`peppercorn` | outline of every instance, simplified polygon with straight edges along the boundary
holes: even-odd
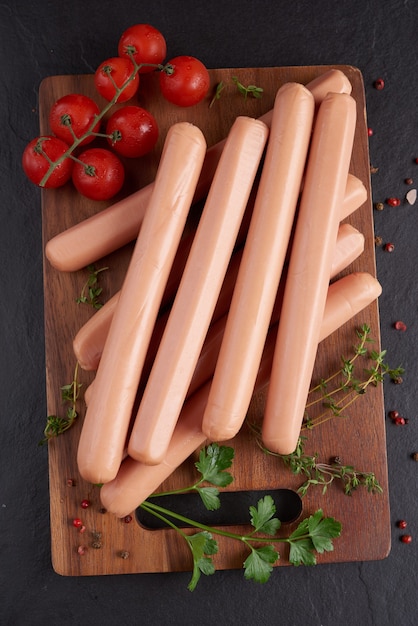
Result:
[[[129,523],[131,522],[133,518],[132,519],[132,515],[127,515],[123,518],[124,520],[124,522],[128,524]]]
[[[404,417],[400,416],[397,417],[393,419],[395,420],[393,420],[396,425],[405,425],[406,422]]]
[[[404,520],[398,520],[397,525],[397,527],[401,529],[405,529],[407,526],[407,522]]]
[[[412,536],[408,534],[405,534],[400,537],[401,542],[406,543],[408,544],[412,542]]]
[[[413,452],[415,453],[412,453],[411,457],[414,461],[418,462],[418,452]]]
[[[383,90],[383,89],[385,85],[384,80],[381,78],[379,78],[374,81],[374,87],[378,90]]]
[[[400,199],[396,197],[389,197],[386,199],[386,203],[390,206],[395,207],[400,205],[401,203]]]
[[[405,184],[409,185],[413,184],[413,179],[408,177],[408,178],[405,179]]]
[[[378,202],[376,203],[375,204],[375,209],[380,211],[384,209],[384,204],[382,202]]]
[[[389,242],[390,243],[386,243],[384,247],[385,251],[389,252],[389,253],[393,252],[395,247],[393,243]]]
[[[396,410],[391,410],[389,413],[389,417],[392,419],[396,419],[400,415],[398,411]]]
[[[85,509],[89,507],[90,505],[90,501],[87,499],[83,499],[81,502],[81,507]]]
[[[407,327],[406,328],[406,324],[403,321],[399,320],[394,323],[394,327],[397,331],[398,330],[405,332]]]
[[[119,555],[122,559],[126,559],[129,558],[129,552],[127,551],[121,551],[119,554]]]
[[[94,549],[98,549],[102,548],[102,543],[100,541],[96,540],[94,541],[93,541],[91,545]]]
[[[394,384],[402,384],[403,382],[403,378],[400,376],[398,376],[394,378],[393,379]]]
[[[367,131],[367,133],[369,137],[373,135],[373,129],[369,127]]]
[[[78,528],[82,527],[82,520],[80,518],[77,518],[73,519],[72,523],[74,527]]]

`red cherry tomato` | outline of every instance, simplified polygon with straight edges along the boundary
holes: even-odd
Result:
[[[118,52],[119,56],[133,58],[138,65],[143,63],[160,65],[164,60],[166,56],[166,42],[161,32],[152,26],[147,24],[138,24],[130,27],[123,32],[118,44]],[[155,67],[144,66],[139,69],[139,73],[145,73],[153,71]]]
[[[77,159],[83,163],[76,162],[73,169],[72,178],[75,188],[84,196],[93,200],[105,200],[109,199],[119,192],[123,185],[125,174],[123,165],[119,158],[109,150],[101,148],[90,148],[79,155]]]
[[[65,141],[70,145],[77,139],[84,135],[90,128],[94,122],[95,117],[100,113],[98,105],[90,98],[81,94],[68,94],[57,100],[50,110],[49,118],[49,122],[51,130],[56,136]],[[84,145],[91,142],[94,138],[94,135],[90,135],[83,140],[79,145]],[[100,121],[92,128],[93,132],[98,132],[100,127]]]
[[[169,61],[167,65],[171,66],[172,72],[161,71],[159,78],[160,80],[160,88],[164,98],[170,102],[179,106],[186,107],[194,105],[200,102],[206,95],[210,86],[210,79],[208,71],[201,61],[192,56],[178,56]]]
[[[27,177],[33,182],[39,186],[50,167],[50,159],[53,163],[60,158],[69,148],[68,144],[56,137],[50,136],[44,136],[33,139],[25,148],[22,157],[22,167]],[[48,188],[56,188],[65,184],[70,178],[72,173],[74,162],[71,158],[67,157],[62,161],[56,165],[43,187]]]
[[[112,138],[108,138],[108,142],[117,153],[123,156],[133,158],[143,156],[151,151],[157,142],[159,133],[157,123],[152,114],[146,110],[137,106],[129,105],[120,108],[112,114],[107,123],[106,130],[106,134],[112,136]]]
[[[94,78],[95,86],[99,94],[108,101],[112,100],[116,94],[115,84],[119,89],[127,82],[126,86],[117,99],[118,102],[125,102],[134,96],[139,86],[139,76],[137,72],[134,76],[134,64],[129,58],[123,57],[113,57],[101,63],[97,69]],[[127,83],[131,76],[133,78]]]

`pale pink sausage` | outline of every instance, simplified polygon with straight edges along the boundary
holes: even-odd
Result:
[[[344,269],[353,261],[361,255],[364,250],[365,240],[364,235],[351,225],[347,223],[344,223],[339,226],[337,237],[337,244],[334,251],[331,267],[331,277],[335,277],[338,273]]]
[[[162,482],[193,453],[205,444],[207,440],[201,429],[203,415],[210,387],[210,381],[195,393],[185,404],[171,440],[166,456],[160,464],[151,466],[137,461],[128,456],[122,463],[116,478],[102,487],[100,495],[102,504],[110,512],[121,518],[129,514],[158,489]],[[320,340],[324,339],[376,299],[381,291],[378,281],[368,273],[357,273],[338,280],[330,286],[324,311],[324,320],[321,325]],[[273,358],[277,325],[270,329],[255,385],[255,392],[259,391],[268,384]]]
[[[203,431],[210,440],[224,440],[232,438],[239,430],[244,420],[250,403],[262,353],[268,330],[290,238],[310,141],[315,109],[315,103],[311,92],[298,83],[286,83],[276,94],[268,144],[252,217],[250,224],[235,288],[202,424]]]
[[[127,197],[51,238],[45,247],[45,254],[52,266],[61,271],[75,271],[83,268],[132,241],[137,237],[142,223],[151,194],[154,182]],[[326,93],[331,92],[351,93],[351,85],[345,74],[340,69],[331,69],[307,84],[307,88],[313,93],[316,102],[321,101]],[[196,191],[194,201],[202,200],[207,194],[225,143],[225,139],[208,149]],[[259,119],[268,124],[272,114],[271,110]]]
[[[354,99],[346,94],[328,94],[319,107],[314,129],[294,237],[291,249],[276,346],[263,423],[262,436],[264,444],[272,451],[283,454],[291,454],[296,447],[318,346],[320,325],[323,315],[328,287],[331,263],[339,225],[339,208],[342,204],[351,157],[356,121],[356,104]]]
[[[134,402],[146,353],[172,263],[183,231],[206,150],[206,142],[200,129],[188,123],[179,123],[171,127],[166,139],[149,206],[128,268],[97,372],[94,389],[85,415],[78,447],[77,461],[81,477],[93,483],[103,483],[115,477],[121,462]]]
[[[128,445],[129,455],[149,463],[158,463],[163,459],[178,417],[206,335],[233,250],[236,239],[268,136],[268,128],[262,121],[240,116],[236,119],[230,131],[205,204],[183,274],[133,426]]]

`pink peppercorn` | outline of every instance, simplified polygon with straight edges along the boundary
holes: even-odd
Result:
[[[374,87],[378,90],[383,90],[383,89],[385,85],[384,80],[381,78],[379,78],[374,81]]]
[[[405,534],[400,537],[401,542],[406,543],[408,544],[412,542],[412,536],[408,534]]]
[[[384,247],[385,251],[389,252],[393,252],[395,247],[393,243],[386,243]]]
[[[386,202],[388,205],[393,207],[400,206],[401,202],[399,198],[394,197],[390,197],[388,198],[387,198]]]
[[[373,129],[369,127],[367,131],[367,133],[369,137],[373,135]]]
[[[404,520],[399,520],[397,523],[397,527],[401,529],[405,529],[407,526],[407,522]]]
[[[394,328],[397,330],[404,331],[402,332],[406,331],[407,328],[405,323],[402,321],[399,320],[394,323]]]

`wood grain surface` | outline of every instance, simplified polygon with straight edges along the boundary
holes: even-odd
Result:
[[[179,571],[191,570],[191,558],[184,541],[171,529],[146,530],[134,520],[128,524],[101,509],[98,487],[85,483],[77,473],[76,452],[84,411],[82,397],[78,404],[79,418],[71,430],[49,442],[49,465],[52,562],[56,573],[71,576]],[[360,470],[374,472],[383,489],[383,494],[371,494],[361,487],[350,497],[344,495],[341,484],[335,481],[323,496],[321,488],[312,487],[303,499],[302,516],[309,515],[319,508],[342,523],[342,536],[335,541],[335,550],[318,556],[318,563],[375,560],[386,557],[390,549],[390,529],[383,391],[379,385],[352,405],[346,419],[334,419],[307,433],[306,450],[324,461],[338,454],[343,463],[353,465]],[[140,160],[126,162],[127,182],[118,199],[151,182],[154,178],[165,134],[170,125],[177,121],[187,120],[196,124],[203,130],[209,146],[225,137],[235,117],[240,114],[257,117],[271,109],[278,88],[287,81],[306,83],[328,70],[329,66],[242,68],[211,70],[212,86],[223,80],[227,86],[221,98],[209,109],[210,97],[196,107],[181,109],[167,104],[158,94],[156,75],[144,76],[137,101],[154,114],[160,125],[160,139],[152,154]],[[75,365],[72,340],[79,328],[95,311],[88,305],[75,303],[88,274],[86,270],[69,273],[58,272],[44,258],[44,289],[47,406],[48,414],[64,415],[65,411],[61,398],[61,386],[71,382]],[[368,201],[347,220],[365,235],[365,252],[345,271],[367,271],[376,276],[365,99],[361,72],[350,66],[335,66],[346,73],[351,82],[358,109],[357,129],[350,171],[362,180],[369,192]],[[235,448],[234,481],[228,490],[267,490],[285,487],[296,491],[303,479],[290,473],[281,461],[261,452],[248,428],[244,427],[231,445]],[[69,185],[58,190],[42,190],[43,244],[57,233],[99,211],[110,203],[89,201],[82,197]],[[326,376],[339,368],[341,355],[349,356],[356,341],[355,329],[365,322],[371,326],[375,350],[380,348],[378,303],[374,303],[320,345],[313,380]],[[92,75],[76,76],[51,76],[41,83],[39,96],[41,133],[49,133],[48,112],[55,100],[68,93],[84,93],[103,103],[95,93]],[[132,248],[130,244],[106,258],[97,260],[96,268],[109,267],[100,277],[103,302],[113,295],[121,286]],[[246,555],[241,544],[219,538],[219,552],[214,559],[217,569],[241,568]],[[193,455],[161,486],[164,490],[188,485],[194,478]],[[237,75],[242,83],[263,86],[263,98],[246,100],[234,90],[230,78]],[[264,396],[261,392],[253,398],[250,415],[254,419],[262,419]],[[74,517],[81,517],[86,529],[82,535],[71,523]],[[82,372],[80,379],[84,390],[93,378],[93,373]],[[288,534],[296,526],[296,522],[282,525],[281,534]],[[281,547],[279,565],[288,565],[286,549]],[[79,504],[86,497],[92,505],[84,511]],[[78,554],[80,544],[88,548],[83,557]],[[92,546],[100,533],[100,548]],[[68,479],[74,480],[74,486],[68,486]],[[128,558],[120,557],[123,552],[128,553]],[[237,527],[239,533],[246,527]]]

